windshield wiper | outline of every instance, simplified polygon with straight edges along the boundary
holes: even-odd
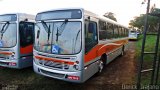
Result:
[[[76,36],[75,42],[74,46],[75,44],[74,48],[75,46],[74,50],[74,54],[75,52],[75,50],[77,42],[78,36],[80,32],[80,30],[79,30]]]
[[[48,27],[46,23],[47,22],[41,21],[43,26],[45,29],[45,30],[48,34],[48,40],[49,42],[50,32],[51,34],[50,25]]]
[[[1,41],[3,37],[3,35],[8,28],[10,23],[8,22],[6,22],[2,27],[1,31],[0,29],[1,37]]]
[[[65,19],[65,20],[58,29],[58,27],[57,27],[56,40],[57,41],[58,41],[58,37],[61,36],[62,32],[63,32],[68,21],[68,19]]]
[[[36,36],[37,40],[37,45],[39,45],[39,38],[40,32],[40,28],[36,23],[35,26],[37,26],[38,30],[37,31],[37,38]]]

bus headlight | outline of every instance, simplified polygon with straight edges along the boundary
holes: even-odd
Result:
[[[73,67],[76,71],[77,69],[78,71],[79,67],[78,65],[74,65]]]
[[[7,57],[12,60],[15,59],[15,53],[13,52],[11,56]]]

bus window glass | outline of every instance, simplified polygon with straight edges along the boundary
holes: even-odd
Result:
[[[123,27],[121,28],[122,30],[122,37],[126,36],[125,35],[125,32]]]
[[[57,21],[59,22],[45,22],[47,26],[46,27],[50,28],[50,33],[46,31],[48,31],[41,22],[36,24],[35,27],[35,37],[34,48],[39,51],[47,53],[58,54],[76,54],[80,52],[81,48],[81,22],[77,21],[70,21],[66,22],[62,21]],[[37,33],[39,29],[40,31],[39,38],[37,38]]]
[[[1,29],[0,36],[0,47],[12,47],[16,45],[16,43],[17,39],[16,41],[17,30],[16,32],[17,28],[17,24],[15,23],[11,23],[9,22],[8,24],[4,23],[0,23],[0,31]]]
[[[119,32],[117,26],[118,25],[114,25],[114,38],[118,38],[119,36]]]
[[[113,38],[113,24],[107,23],[107,34],[106,38],[109,39]]]
[[[125,37],[129,36],[128,35],[127,29],[125,27]]]
[[[99,23],[99,40],[105,40],[107,36],[106,26],[106,22],[100,20]]]
[[[71,21],[67,22],[55,22],[54,25],[53,29],[52,33],[53,31],[52,43],[52,47],[51,52],[54,54],[76,54],[80,52],[81,48],[81,22],[77,21],[74,22],[73,20],[73,22]]]
[[[123,32],[122,34],[122,29],[119,25],[118,29],[119,31],[119,36],[121,39]]]

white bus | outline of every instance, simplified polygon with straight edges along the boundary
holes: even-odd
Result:
[[[138,38],[138,32],[135,30],[130,30],[129,33],[129,37],[128,35],[129,39],[130,40],[137,40]]]
[[[6,14],[0,15],[0,66],[12,68],[16,68],[19,69],[27,67],[32,66],[33,58],[33,44],[34,26],[35,16],[27,14],[21,13],[14,13],[12,14]]]
[[[102,18],[95,14],[80,8],[73,8],[69,9],[60,9],[54,10],[38,13],[36,17],[34,47],[34,59],[33,61],[34,71],[39,74],[50,77],[71,82],[75,82],[80,83],[84,82],[96,73],[98,73],[102,72],[104,66],[120,55],[123,55],[125,50],[127,49],[128,41],[128,28],[113,21],[105,18]]]

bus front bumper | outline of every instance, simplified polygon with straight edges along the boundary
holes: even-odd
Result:
[[[0,66],[4,67],[13,68],[19,68],[18,63],[17,61],[19,60],[0,60]]]
[[[82,71],[78,71],[74,72],[64,71],[56,70],[48,68],[38,65],[34,62],[33,63],[33,67],[35,72],[41,75],[53,78],[66,81],[70,82],[81,83],[83,82],[82,75]]]
[[[129,40],[137,40],[137,38],[136,38],[132,37],[134,38],[129,38]]]

